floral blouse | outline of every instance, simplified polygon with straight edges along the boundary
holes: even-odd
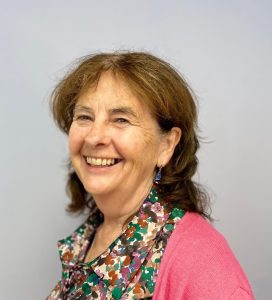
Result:
[[[165,201],[161,198],[155,188],[152,189],[142,206],[119,237],[112,243],[106,251],[92,261],[85,263],[84,260],[95,233],[96,229],[103,220],[102,214],[96,208],[89,217],[86,222],[77,229],[71,236],[59,241],[58,246],[63,269],[62,274],[62,278],[55,287],[47,298],[47,300],[56,300],[65,299],[69,300],[110,299],[151,299],[153,294],[160,263],[168,240],[177,223],[184,216],[184,211]]]

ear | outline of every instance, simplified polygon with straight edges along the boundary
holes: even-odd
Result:
[[[157,164],[158,167],[162,166],[163,167],[169,162],[174,152],[176,146],[179,142],[182,135],[182,130],[178,127],[173,127],[170,131],[164,134],[163,133],[161,144],[160,151]]]

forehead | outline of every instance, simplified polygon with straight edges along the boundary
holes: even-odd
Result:
[[[105,107],[109,109],[121,106],[129,107],[139,114],[146,112],[150,113],[149,109],[142,99],[130,88],[127,82],[119,77],[114,75],[109,72],[104,72],[100,77],[98,83],[94,86],[90,87],[79,96],[76,106],[82,105],[92,107]]]

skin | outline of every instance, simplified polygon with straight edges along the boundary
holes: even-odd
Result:
[[[92,194],[97,205],[104,215],[104,222],[97,230],[94,240],[84,261],[89,261],[102,253],[121,233],[128,220],[141,206],[151,187],[155,173],[156,166],[165,166],[170,159],[181,136],[181,129],[174,127],[168,134],[162,134],[156,121],[151,115],[147,107],[138,99],[125,82],[113,76],[109,71],[102,74],[96,87],[90,89],[79,97],[74,112],[74,118],[69,133],[69,146],[70,158],[77,174],[87,191]],[[96,166],[87,164],[86,157],[99,158],[108,158],[118,159],[118,163],[111,166]]]

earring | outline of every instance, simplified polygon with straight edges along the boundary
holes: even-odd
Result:
[[[160,166],[153,181],[154,183],[159,184],[160,181],[162,176],[161,174],[162,166]]]

